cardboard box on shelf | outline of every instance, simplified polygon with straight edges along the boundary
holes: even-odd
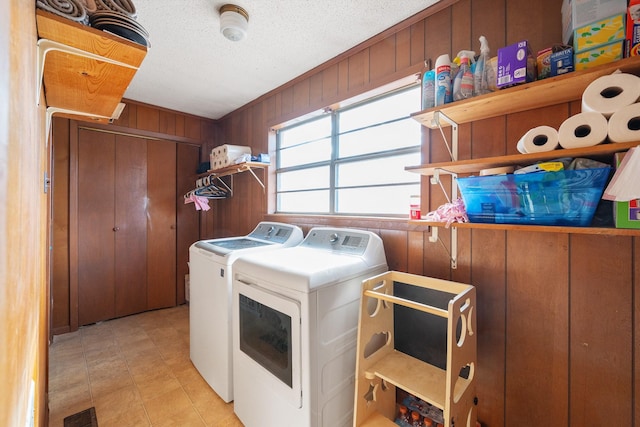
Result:
[[[532,50],[527,39],[508,46],[506,46],[498,49],[497,56],[497,87],[500,88],[528,82],[534,81],[536,77],[536,60],[532,53]]]
[[[590,23],[618,14],[622,14],[626,13],[627,5],[627,0],[563,0],[561,11],[562,13],[562,19],[563,43],[570,44],[574,34],[574,30]]]
[[[574,61],[573,48],[568,48],[557,52],[553,52],[550,57],[550,76],[555,76],[565,74],[574,71]]]
[[[637,199],[629,201],[613,201],[614,209],[614,220],[616,228],[633,229],[640,229],[640,199]],[[614,159],[616,166],[619,166],[623,159],[626,153],[624,152],[620,152],[614,154]]]
[[[626,37],[629,43],[629,56],[635,56],[640,55],[640,0],[630,0],[627,13],[626,33],[627,32]]]
[[[578,53],[584,51],[589,50],[621,40],[625,40],[625,26],[626,14],[623,13],[608,17],[580,27],[575,30],[573,43],[575,52]]]
[[[596,48],[578,53],[574,54],[574,67],[576,71],[585,69],[622,59],[624,56],[625,41],[621,40],[610,44],[601,46]]]

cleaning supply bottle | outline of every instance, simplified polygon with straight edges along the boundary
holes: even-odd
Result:
[[[488,42],[485,36],[480,36],[479,40],[481,44],[480,54],[475,65],[474,78],[474,95],[482,95],[491,92],[489,79],[490,71],[490,52]]]
[[[435,64],[435,106],[443,105],[452,101],[451,64],[450,58],[448,54],[443,54],[438,57]]]
[[[474,77],[470,68],[470,58],[464,54],[460,56],[460,68],[454,79],[453,88],[453,100],[455,101],[470,98],[473,96],[474,88]]]
[[[435,70],[428,70],[423,74],[422,85],[422,109],[424,110],[435,106]]]

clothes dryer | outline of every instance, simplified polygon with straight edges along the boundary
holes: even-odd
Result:
[[[233,295],[234,411],[246,427],[346,427],[352,425],[353,413],[357,331],[362,281],[388,270],[382,241],[379,236],[369,231],[335,228],[313,228],[299,245],[275,252],[250,254],[239,258],[234,267]]]

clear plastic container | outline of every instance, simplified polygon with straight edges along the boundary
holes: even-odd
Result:
[[[488,223],[546,225],[577,226],[589,226],[601,197],[610,173],[610,167],[575,170],[566,170],[554,172],[539,172],[527,174],[511,174],[491,176],[477,176],[458,179],[458,183],[470,222]]]

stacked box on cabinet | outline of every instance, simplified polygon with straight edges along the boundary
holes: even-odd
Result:
[[[477,351],[476,322],[476,290],[471,285],[394,271],[390,271],[363,281],[357,344],[356,381],[354,412],[354,426],[393,427],[397,409],[396,398],[396,387],[444,411],[444,427],[476,425],[475,384]],[[447,323],[446,365],[444,369],[418,359],[396,349],[394,335],[394,305],[420,311],[435,320],[445,318]],[[451,294],[446,309],[396,296],[395,287],[406,285],[417,287],[429,292]]]
[[[245,146],[225,144],[216,147],[211,150],[210,157],[210,164],[211,170],[215,170],[229,166],[241,161],[251,161],[251,149],[249,146]]]

